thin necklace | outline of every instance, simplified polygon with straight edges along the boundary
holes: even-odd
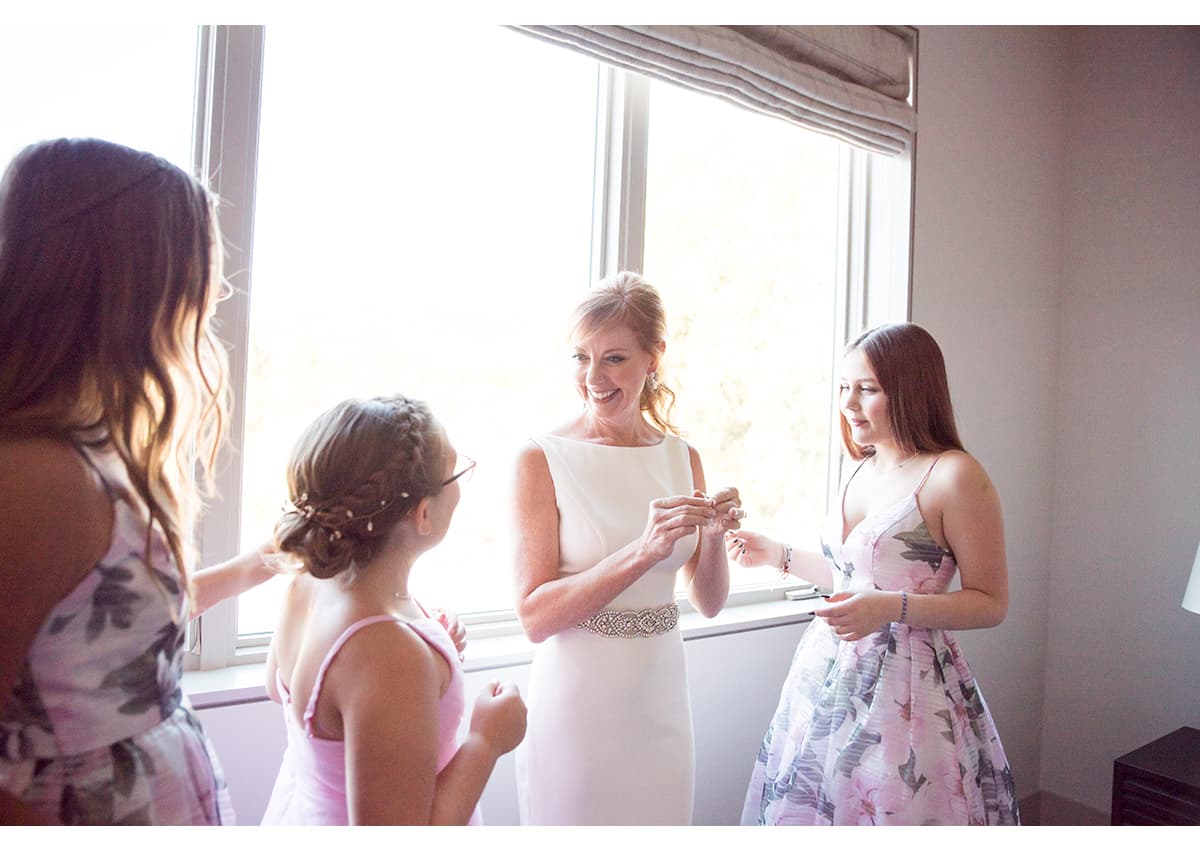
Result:
[[[885,473],[900,469],[909,461],[918,456],[921,452],[917,451],[908,455],[905,458],[888,470],[883,470],[880,466],[877,454],[872,455],[872,465],[881,471]]]

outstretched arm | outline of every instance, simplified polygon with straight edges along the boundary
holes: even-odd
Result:
[[[193,595],[192,606],[192,617],[198,616],[222,600],[243,593],[275,576],[280,572],[269,556],[275,551],[273,543],[269,542],[245,552],[225,562],[197,570],[191,578]]]
[[[744,529],[739,529],[725,534],[725,546],[730,561],[746,568],[769,566],[782,570],[786,558],[788,562],[788,573],[824,588],[832,588],[833,576],[829,564],[822,554],[814,551],[791,548],[789,560],[785,555],[788,544],[782,541],[778,541],[756,532]]]

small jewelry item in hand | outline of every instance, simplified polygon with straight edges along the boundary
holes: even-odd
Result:
[[[782,544],[783,550],[781,560],[779,567],[782,576],[786,577],[790,575],[790,571],[792,555],[792,547],[786,543]]]

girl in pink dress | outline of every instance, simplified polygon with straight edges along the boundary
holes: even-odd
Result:
[[[981,465],[964,451],[956,430],[941,352],[930,334],[908,322],[874,329],[850,344],[843,360],[840,394],[843,439],[849,456],[858,462],[822,535],[823,553],[805,553],[744,529],[726,536],[729,556],[744,565],[772,564],[835,591],[802,637],[753,770],[742,817],[743,824],[844,825],[998,825],[1019,823],[1013,779],[993,719],[951,629],[988,628],[1003,621],[1009,600],[1000,499]],[[949,590],[957,571],[962,589]]]
[[[267,660],[268,694],[283,707],[288,744],[263,824],[480,824],[478,801],[497,759],[520,743],[525,731],[525,707],[514,684],[489,683],[476,699],[466,739],[457,740],[465,702],[461,660],[464,632],[455,618],[436,619],[408,593],[408,577],[418,556],[443,540],[473,462],[458,454],[425,404],[402,396],[346,401],[320,416],[301,437],[289,462],[288,485],[292,506],[275,527],[278,550],[298,558],[302,566],[288,590]]]

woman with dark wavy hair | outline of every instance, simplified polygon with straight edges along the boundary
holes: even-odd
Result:
[[[726,536],[729,558],[745,566],[771,564],[834,591],[800,641],[775,714],[754,765],[742,819],[744,824],[981,824],[1016,824],[1018,811],[1012,776],[993,719],[952,630],[994,627],[1004,619],[1009,604],[1001,500],[981,464],[964,450],[956,429],[942,352],[932,337],[916,324],[902,323],[871,329],[849,345],[843,358],[839,397],[843,443],[855,466],[822,533],[823,553],[804,552],[745,529]],[[961,588],[949,589],[957,573]]]
[[[224,352],[211,328],[221,290],[220,247],[212,197],[184,171],[157,156],[97,139],[58,139],[29,146],[12,161],[0,186],[0,517],[0,630],[0,823],[123,824],[212,824],[233,819],[216,756],[180,688],[184,632],[188,617],[273,575],[257,550],[203,571],[190,571],[189,531],[220,445],[226,416]]]

